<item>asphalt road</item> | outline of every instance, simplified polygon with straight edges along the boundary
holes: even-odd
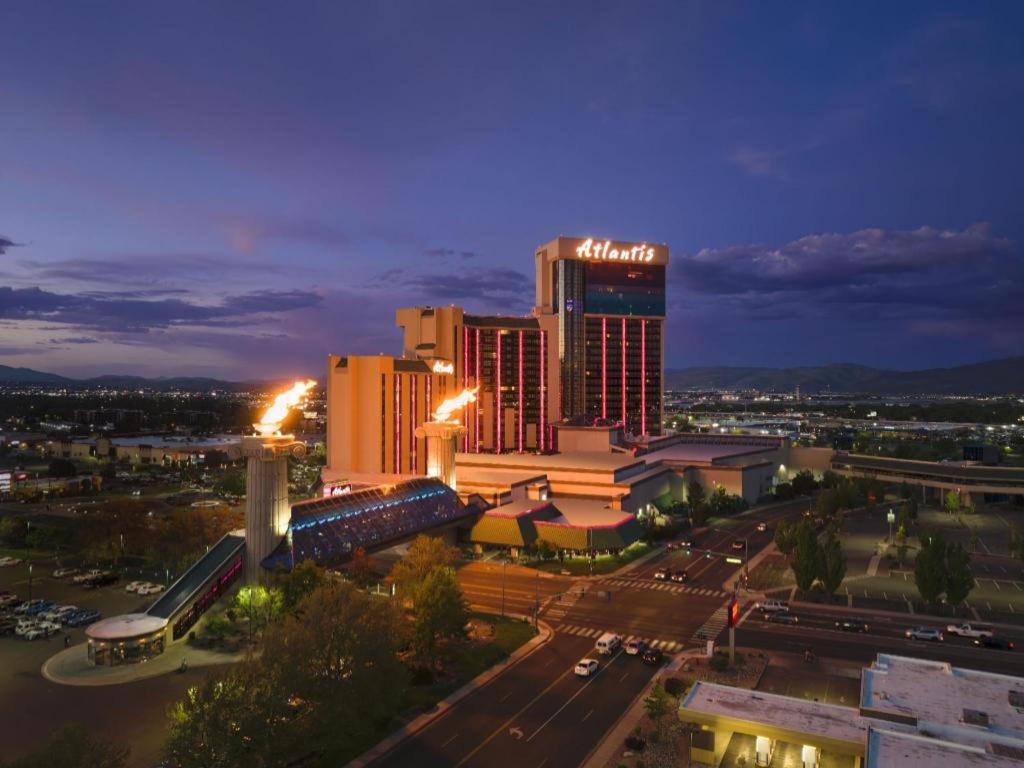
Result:
[[[594,657],[593,640],[556,634],[550,642],[458,704],[417,734],[373,764],[381,766],[513,766],[517,768],[537,768],[579,765],[653,676],[655,669],[621,652],[613,657]],[[591,678],[581,678],[572,673],[575,663],[587,655],[601,660],[600,672]]]
[[[1024,651],[1007,651],[975,647],[970,640],[945,633],[946,623],[909,615],[906,620],[869,614],[831,613],[825,608],[812,612],[797,612],[799,622],[797,626],[773,624],[764,620],[756,610],[749,613],[736,630],[736,643],[743,647],[801,653],[810,646],[822,660],[833,659],[870,663],[878,653],[890,653],[944,661],[968,668],[1013,674],[1024,675]],[[946,636],[943,642],[908,639],[904,634],[907,629],[916,626],[935,627],[943,630]],[[868,632],[849,632],[835,629],[835,620],[854,619],[868,623]],[[1013,641],[1019,649],[1024,649],[1024,630],[996,633]]]

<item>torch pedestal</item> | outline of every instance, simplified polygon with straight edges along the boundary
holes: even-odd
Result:
[[[415,435],[419,438],[426,438],[427,444],[427,475],[439,479],[454,490],[456,486],[455,459],[457,439],[464,435],[466,428],[456,423],[429,421],[416,428]]]

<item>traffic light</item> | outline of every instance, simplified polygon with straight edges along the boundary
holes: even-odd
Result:
[[[739,605],[737,597],[733,597],[728,607],[728,628],[734,628],[738,625],[739,611]]]

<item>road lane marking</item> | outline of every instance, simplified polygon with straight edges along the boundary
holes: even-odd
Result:
[[[998,582],[997,581],[993,579],[992,581],[998,591],[1001,591],[1001,587],[1000,587]]]
[[[629,672],[627,672],[623,674],[623,675],[619,680],[620,683],[625,681],[625,679],[629,676]]]
[[[512,693],[512,691],[510,691],[507,693],[499,699],[499,703],[504,701],[510,697]]]
[[[583,693],[590,684],[594,682],[603,671],[611,666],[621,655],[623,651],[619,650],[612,658],[607,665],[600,667],[596,673],[590,677],[586,683],[543,723],[537,729],[531,736],[527,738],[527,743],[531,742],[545,727],[579,696]]]
[[[595,709],[591,709],[581,720],[580,723],[586,722],[587,719],[593,714],[594,710]]]
[[[453,741],[458,737],[459,733],[457,732],[440,746],[442,749],[446,747]]]

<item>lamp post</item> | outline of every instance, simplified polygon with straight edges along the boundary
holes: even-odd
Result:
[[[887,514],[887,519],[889,526],[889,542],[891,545],[893,538],[893,532],[892,528],[896,518],[894,511],[891,507]]]
[[[505,584],[506,572],[507,560],[503,560],[502,565],[502,581],[501,604],[501,616],[504,617],[505,615]]]
[[[32,599],[32,576],[33,566],[31,562],[28,565],[28,602],[31,603]]]
[[[538,628],[539,618],[539,570],[535,574],[535,603],[534,614],[535,628]]]

